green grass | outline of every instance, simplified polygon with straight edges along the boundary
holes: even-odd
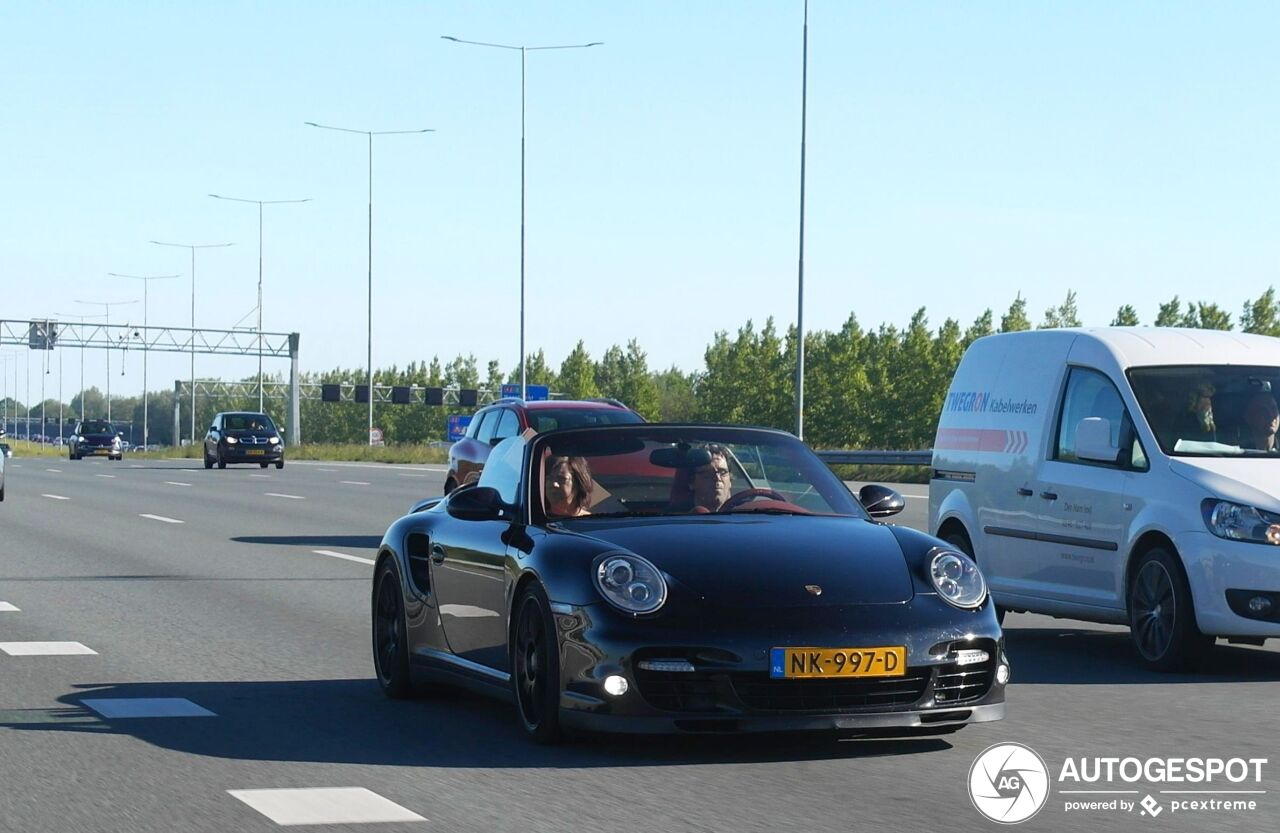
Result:
[[[11,437],[0,438],[0,442],[8,443],[12,449],[14,457],[67,457],[67,448],[50,445],[44,445],[23,440],[17,440]]]
[[[397,445],[374,447],[357,444],[307,444],[300,446],[286,446],[285,460],[345,461],[350,462],[371,462],[413,464],[439,464],[447,462],[447,450],[415,445]],[[202,458],[202,445],[177,448],[164,448],[156,451],[143,453],[127,453],[126,458],[151,459],[181,458],[196,459]]]
[[[846,465],[836,465],[831,468],[842,480],[869,483],[900,483],[925,484],[929,482],[931,467],[924,466],[868,465],[864,466]]]

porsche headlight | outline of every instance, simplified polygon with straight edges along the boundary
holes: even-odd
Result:
[[[629,554],[616,553],[603,556],[597,560],[594,570],[594,578],[597,589],[606,600],[623,611],[634,614],[652,613],[662,607],[667,595],[667,588],[664,580],[657,568],[645,559]]]
[[[1251,506],[1210,499],[1202,502],[1202,511],[1206,525],[1214,535],[1227,539],[1267,544],[1280,545],[1280,516]]]
[[[239,441],[234,437],[229,436],[225,438],[225,439],[228,444],[235,444]]]
[[[931,582],[941,597],[954,606],[961,608],[970,609],[979,607],[986,598],[987,590],[984,579],[975,562],[963,553],[947,549],[935,549],[932,553],[929,570]]]

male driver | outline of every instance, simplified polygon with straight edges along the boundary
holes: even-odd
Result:
[[[1276,434],[1280,426],[1280,411],[1270,391],[1256,391],[1250,395],[1242,414],[1241,445],[1245,448],[1276,451]]]
[[[693,473],[691,486],[693,507],[701,507],[709,512],[717,512],[732,494],[731,470],[729,466],[729,454],[723,446],[716,444],[709,444],[704,448],[710,455],[710,460],[707,464],[697,467]]]

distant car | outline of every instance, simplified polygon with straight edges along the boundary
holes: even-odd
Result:
[[[521,434],[527,429],[540,433],[558,429],[644,423],[645,419],[616,399],[527,401],[517,398],[505,398],[481,409],[474,415],[463,438],[450,447],[448,467],[443,492],[448,494],[459,486],[473,483],[478,479],[492,448],[504,439]]]
[[[284,452],[283,437],[268,415],[257,412],[221,412],[216,415],[204,441],[203,458],[205,469],[211,468],[216,464],[219,469],[224,469],[228,463],[258,463],[263,469],[273,462],[278,470],[284,467]]]
[[[112,460],[122,460],[122,444],[120,434],[112,423],[106,420],[83,420],[77,423],[73,434],[68,441],[68,455],[70,460],[78,460],[86,456],[106,456]]]

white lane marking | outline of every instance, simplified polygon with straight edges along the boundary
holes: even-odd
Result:
[[[317,471],[328,473],[336,473],[338,469],[333,469],[321,468]]]
[[[104,474],[97,474],[94,476],[101,478],[105,478],[114,479],[116,475]]]
[[[2,601],[0,601],[0,612],[20,612],[20,609],[11,603]]]
[[[11,656],[42,656],[65,655],[94,655],[98,653],[78,642],[2,642],[0,646],[0,651]]]
[[[42,494],[41,496],[51,499],[64,501],[71,499],[69,497],[51,494]]]
[[[143,466],[139,464],[133,464],[129,467],[135,469],[139,469],[143,468]]]
[[[355,556],[333,551],[316,549],[311,552],[335,558],[337,558],[370,565],[374,565],[375,561],[371,559]]]
[[[402,473],[398,473],[398,476],[404,477],[423,478],[429,476],[425,474],[411,473]]]
[[[373,464],[363,463],[327,461],[321,464],[316,461],[296,461],[291,461],[290,465],[313,466],[321,465],[345,468],[356,468],[375,469],[386,472],[399,468],[412,466],[414,468],[422,471],[443,473],[449,471],[447,466],[421,464]]]
[[[340,481],[340,483],[348,485],[369,486],[370,484],[369,482],[361,481],[346,481]]]
[[[276,493],[264,493],[265,496],[275,497],[288,499],[301,500],[305,499],[305,496],[300,496],[288,494]]]
[[[193,484],[189,483],[169,481],[165,481],[166,484],[176,486],[189,487]]]
[[[48,472],[58,473],[62,473],[62,470],[59,469],[49,468],[44,469]]]
[[[269,479],[271,475],[263,474],[250,474],[249,477],[254,478],[265,478]]]
[[[151,514],[141,513],[139,517],[171,524],[182,524],[184,521],[163,516]]]
[[[228,794],[237,799],[281,826],[427,821],[427,819],[365,788],[350,787],[346,788],[312,788],[227,790]]]
[[[81,704],[105,718],[161,718],[184,717],[217,717],[215,713],[196,704],[186,698],[91,698],[82,700]]]

